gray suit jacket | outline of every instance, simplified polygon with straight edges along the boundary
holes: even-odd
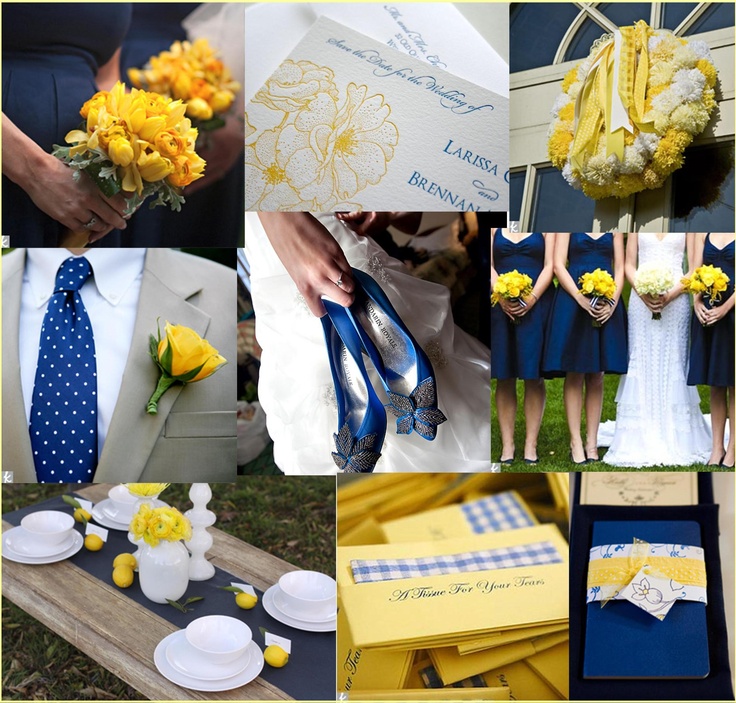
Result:
[[[148,249],[146,256],[132,344],[126,364],[119,396],[94,478],[94,482],[189,481],[226,482],[235,480],[237,471],[236,460],[236,271],[201,258],[168,249]],[[13,472],[14,482],[36,482],[36,476],[22,394],[18,345],[21,289],[25,262],[25,250],[20,249],[2,257],[2,470]],[[146,414],[146,404],[156,385],[159,371],[149,355],[149,334],[155,333],[159,317],[162,331],[165,321],[190,327],[213,344],[229,363],[205,380],[184,386],[177,384],[168,390],[159,402],[157,415]]]

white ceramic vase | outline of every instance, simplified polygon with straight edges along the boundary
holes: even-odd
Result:
[[[163,540],[155,548],[145,543],[141,546],[138,562],[139,581],[142,592],[151,601],[163,604],[169,600],[177,600],[183,596],[187,589],[189,580],[189,554],[183,543],[179,541],[175,542]]]

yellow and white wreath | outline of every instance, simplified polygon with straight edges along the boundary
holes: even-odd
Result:
[[[569,184],[595,200],[612,196],[622,198],[643,190],[660,188],[668,176],[683,165],[685,149],[706,126],[716,104],[714,87],[718,76],[706,42],[677,37],[668,30],[653,30],[642,20],[631,26],[623,27],[595,42],[588,57],[565,76],[560,94],[554,104],[548,138],[548,153],[553,165],[560,170]]]

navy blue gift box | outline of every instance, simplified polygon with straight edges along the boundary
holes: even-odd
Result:
[[[580,480],[576,482],[571,526],[570,555],[570,700],[637,700],[734,700],[729,656],[719,549],[718,505],[714,503],[712,477],[709,473],[698,473],[699,504],[692,506],[648,507],[580,505]],[[588,559],[594,521],[655,520],[659,521],[692,520],[699,524],[706,559],[708,602],[706,607],[710,664],[710,674],[704,679],[583,679],[583,658],[587,617],[586,590]],[[616,656],[612,645],[611,654]]]

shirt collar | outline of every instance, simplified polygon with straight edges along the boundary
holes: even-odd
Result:
[[[130,287],[143,273],[146,249],[140,248],[101,248],[88,250],[84,255],[91,264],[95,276],[84,285],[95,285],[100,295],[112,306],[116,306]],[[25,274],[33,296],[34,305],[39,308],[46,304],[53,293],[57,272],[62,263],[70,257],[77,258],[65,248],[32,248],[27,250],[27,260]]]

